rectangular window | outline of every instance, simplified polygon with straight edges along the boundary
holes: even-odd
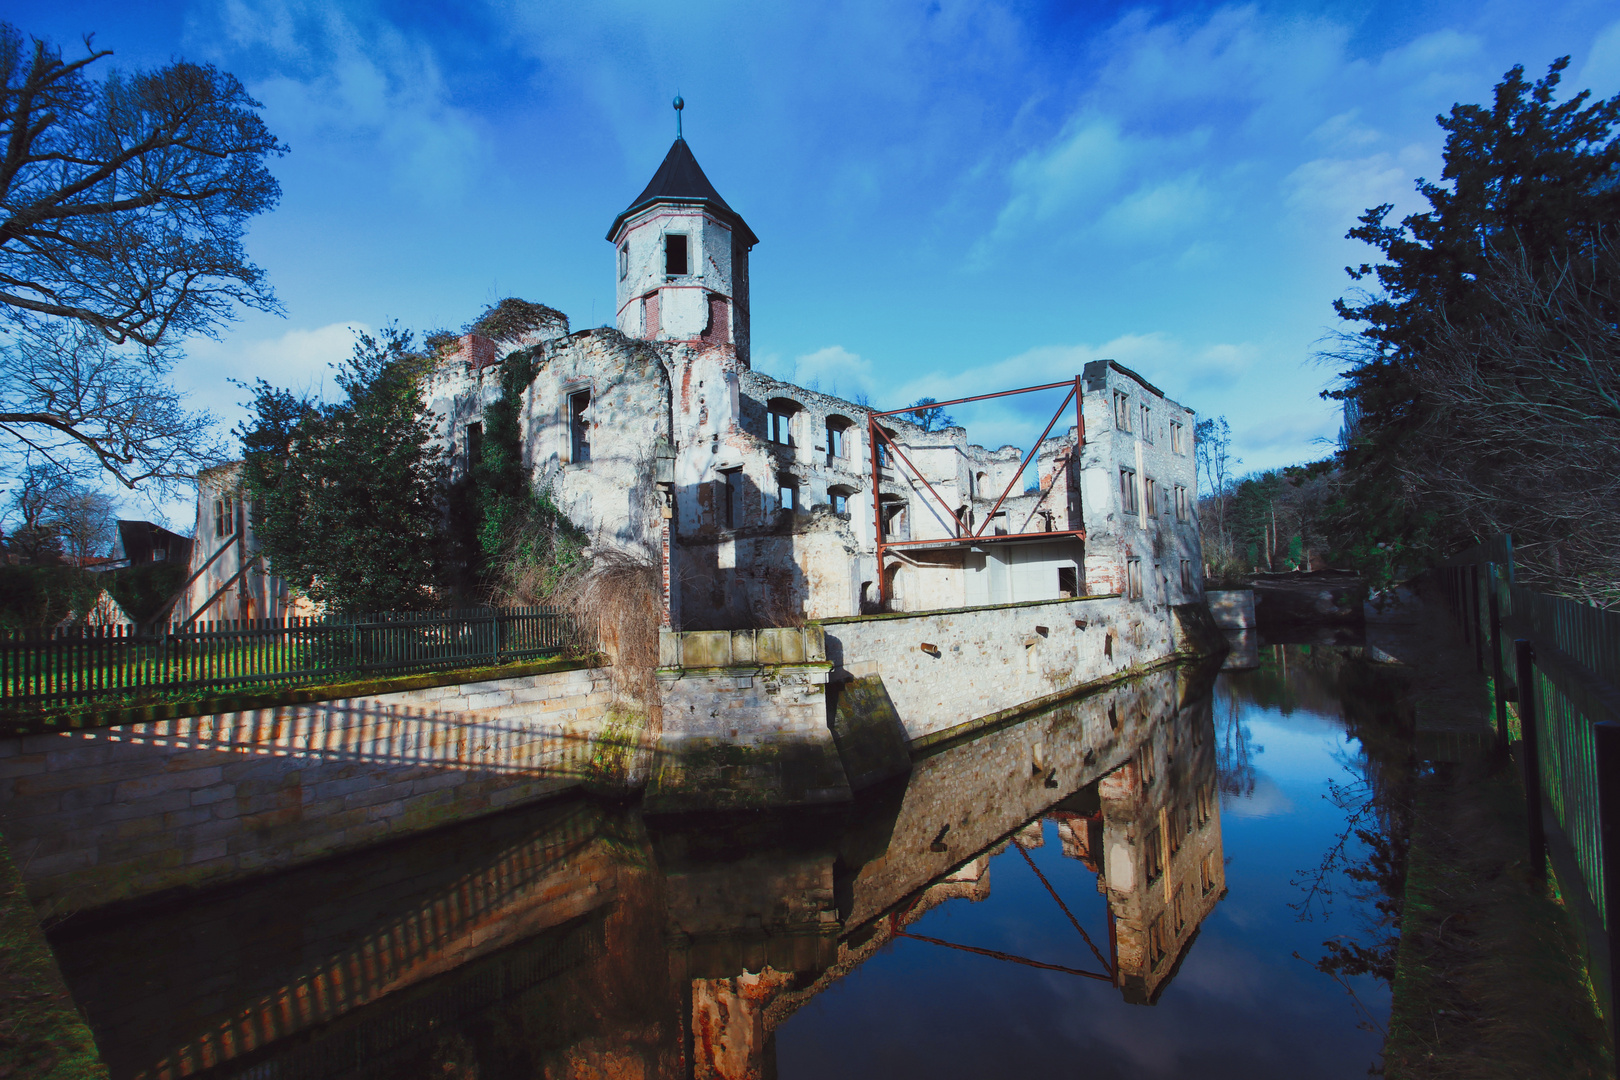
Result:
[[[1184,453],[1183,444],[1183,425],[1175,420],[1169,423],[1171,450],[1172,452],[1178,454]]]
[[[1196,822],[1199,827],[1206,825],[1213,815],[1214,807],[1214,790],[1211,784],[1207,783],[1199,787],[1196,798]]]
[[[214,501],[215,527],[215,538],[222,538],[235,534],[234,503],[232,496],[227,495]]]
[[[846,431],[842,428],[829,425],[827,430],[828,448],[829,458],[844,458],[848,456]]]
[[[742,478],[742,469],[734,469],[723,472],[723,494],[724,498],[723,519],[726,528],[738,528],[741,520]]]
[[[768,413],[768,437],[771,442],[786,446],[793,446],[792,427],[793,413],[775,409],[771,409]]]
[[[1172,899],[1172,909],[1174,931],[1178,934],[1186,925],[1186,915],[1182,889],[1178,887],[1175,892]]]
[[[1158,491],[1156,480],[1147,477],[1144,481],[1144,495],[1145,511],[1147,516],[1157,516],[1160,511]]]
[[[1058,567],[1058,593],[1060,597],[1072,598],[1078,596],[1078,572],[1076,566]]]
[[[1163,838],[1160,828],[1154,827],[1145,839],[1143,853],[1148,885],[1156,882],[1162,875],[1164,870],[1163,849]]]
[[[796,480],[788,474],[780,474],[778,478],[778,488],[779,508],[785,510],[795,510],[798,505]]]
[[[590,424],[588,414],[592,396],[588,390],[584,390],[568,395],[571,462],[582,463],[590,461],[590,443],[589,438]]]
[[[1200,880],[1201,890],[1204,895],[1208,895],[1215,887],[1216,881],[1216,866],[1215,862],[1216,856],[1213,851],[1204,856],[1200,863]]]
[[[848,500],[846,494],[835,491],[830,493],[831,497],[832,506],[835,513],[842,514],[848,513]]]
[[[1151,410],[1148,406],[1144,405],[1140,407],[1140,433],[1144,442],[1152,443]]]
[[[1187,522],[1189,506],[1186,488],[1177,484],[1173,489],[1175,519],[1179,522]]]
[[[1135,471],[1121,467],[1120,472],[1120,490],[1122,511],[1127,514],[1135,514],[1139,513],[1138,498],[1138,491]]]
[[[629,261],[628,256],[628,241],[620,245],[617,252],[618,264],[618,278],[621,282],[627,278]]]
[[[1150,923],[1148,934],[1148,946],[1150,966],[1155,966],[1163,960],[1167,952],[1165,921],[1164,913],[1160,912]]]
[[[1116,391],[1114,395],[1114,408],[1116,428],[1121,432],[1131,432],[1131,413],[1129,395]]]
[[[668,277],[684,276],[689,273],[688,262],[688,236],[681,234],[665,234],[665,272]]]
[[[1141,599],[1143,594],[1141,560],[1137,558],[1127,559],[1126,568],[1126,577],[1127,599]]]

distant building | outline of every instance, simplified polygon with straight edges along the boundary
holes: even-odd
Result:
[[[186,564],[190,557],[193,539],[178,534],[145,520],[117,520],[117,532],[107,569],[162,563]]]
[[[241,462],[230,462],[205,471],[198,476],[197,515],[193,542],[189,553],[191,573],[166,621],[177,623],[268,619],[281,621],[290,616],[314,615],[316,608],[306,598],[293,596],[284,580],[274,574],[253,533],[252,502],[241,480]]]

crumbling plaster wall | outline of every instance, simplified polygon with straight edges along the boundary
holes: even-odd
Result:
[[[1150,666],[1172,655],[1176,649],[1168,617],[1158,618],[1145,608],[1118,597],[1095,597],[1012,607],[968,609],[904,616],[873,616],[828,620],[823,624],[835,678],[880,675],[909,737],[914,740],[1042,698]]]
[[[1082,456],[1081,498],[1087,533],[1086,578],[1091,590],[1129,593],[1126,571],[1128,559],[1141,559],[1142,595],[1139,602],[1155,608],[1203,600],[1202,571],[1196,507],[1197,493],[1196,463],[1193,451],[1194,413],[1168,398],[1134,373],[1110,361],[1097,361],[1085,366],[1083,407],[1087,436]],[[1130,470],[1139,513],[1128,513],[1121,489],[1121,469]],[[1128,428],[1117,423],[1115,394],[1123,394],[1130,421]],[[1175,488],[1184,489],[1185,521],[1176,517]],[[1171,423],[1182,425],[1178,449],[1172,449]],[[1182,587],[1181,561],[1187,561],[1191,587]],[[1142,431],[1141,406],[1150,409],[1149,431]],[[1154,480],[1153,506],[1148,506],[1147,480]]]

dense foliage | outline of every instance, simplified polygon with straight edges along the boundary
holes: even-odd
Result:
[[[1350,269],[1351,278],[1377,287],[1336,303],[1340,316],[1356,326],[1332,357],[1342,363],[1342,384],[1329,395],[1345,402],[1344,489],[1335,528],[1341,546],[1361,563],[1412,568],[1493,532],[1512,531],[1529,573],[1551,587],[1609,602],[1620,600],[1620,397],[1616,395],[1616,243],[1620,236],[1620,97],[1593,103],[1586,91],[1556,100],[1566,57],[1532,85],[1515,66],[1497,86],[1490,106],[1457,105],[1438,121],[1447,134],[1441,183],[1418,182],[1429,209],[1388,225],[1389,204],[1369,209],[1349,235],[1375,246],[1384,261]]]
[[[390,325],[378,337],[359,333],[352,357],[335,368],[344,400],[325,404],[259,380],[253,387],[252,419],[238,431],[244,447],[244,478],[253,495],[256,532],[277,573],[334,611],[351,613],[433,607],[444,561],[441,497],[445,469],[420,389],[430,361],[413,350],[413,335]]]

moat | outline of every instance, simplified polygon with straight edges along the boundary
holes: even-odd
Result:
[[[799,812],[647,817],[633,804],[579,796],[543,803],[178,900],[66,918],[51,941],[113,1077],[611,1077],[1362,1076],[1377,1062],[1389,1000],[1376,957],[1389,947],[1375,872],[1389,786],[1408,765],[1402,712],[1356,648],[1262,645],[1256,671],[1168,668],[919,757],[910,776],[863,793],[853,806]],[[1098,731],[1138,747],[1126,763],[1092,776]],[[1366,947],[1374,962],[1334,968],[1325,942]]]

